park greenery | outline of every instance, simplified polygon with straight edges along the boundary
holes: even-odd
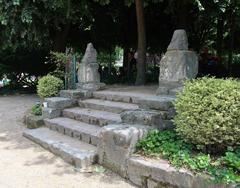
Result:
[[[45,76],[40,79],[39,79],[37,87],[37,92],[40,98],[45,99],[43,98],[51,97],[59,96],[58,95],[60,91],[60,90],[64,89],[64,84],[62,80],[58,78],[51,75],[46,75],[48,76]]]
[[[160,131],[151,131],[144,139],[140,140],[137,146],[138,152],[148,156],[157,156],[169,160],[171,164],[177,167],[184,167],[193,171],[193,172],[206,174],[212,176],[214,180],[229,183],[240,183],[240,131],[239,127],[240,119],[239,109],[240,93],[240,85],[239,81],[231,79],[220,79],[203,77],[203,78],[185,82],[185,86],[182,92],[178,93],[177,98],[174,103],[177,114],[173,121],[175,126],[174,130]]]
[[[146,137],[138,142],[137,147],[138,153],[150,157],[158,158],[159,157],[167,160],[173,165],[178,168],[184,168],[188,169],[197,174],[205,175],[209,175],[214,182],[235,183],[240,184],[240,147],[229,147],[227,151],[220,155],[216,155],[200,152],[195,145],[185,142],[185,140],[174,131],[161,131],[155,130],[148,133]]]
[[[41,116],[42,114],[42,107],[40,103],[39,104],[35,104],[31,109],[31,113],[36,116]]]
[[[239,37],[237,37],[240,30],[239,19],[239,0],[224,0],[220,1],[212,0],[123,0],[116,1],[106,0],[84,0],[80,1],[70,0],[53,0],[49,1],[41,0],[36,1],[22,0],[0,0],[0,27],[1,31],[0,60],[0,78],[7,76],[11,81],[12,88],[20,88],[24,87],[35,88],[39,77],[54,71],[56,67],[49,63],[50,52],[65,52],[66,47],[70,47],[80,54],[83,54],[87,43],[92,42],[102,57],[108,57],[109,62],[105,62],[101,65],[108,68],[107,75],[117,80],[133,80],[137,84],[143,84],[149,81],[154,81],[152,79],[148,80],[147,73],[155,69],[146,62],[146,53],[160,56],[164,53],[173,33],[175,29],[183,28],[187,31],[189,38],[190,48],[200,54],[202,49],[207,47],[211,53],[219,57],[219,62],[215,71],[210,73],[218,77],[235,76],[239,76]],[[121,74],[121,78],[114,76],[116,62],[114,57],[116,47],[123,49],[123,68],[117,74]],[[138,51],[138,60],[136,72],[132,71],[128,55]],[[157,75],[154,79],[157,82]]]

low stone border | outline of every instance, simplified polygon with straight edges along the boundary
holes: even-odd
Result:
[[[181,169],[178,170],[169,164],[168,161],[159,159],[157,160],[148,158],[134,154],[135,150],[135,146],[139,139],[143,138],[151,128],[148,126],[137,125],[127,124],[119,124],[117,125],[110,125],[103,127],[102,131],[100,132],[99,139],[98,149],[99,163],[125,178],[130,180],[131,182],[140,187],[149,188],[237,188],[237,185],[217,184],[212,181],[209,176],[198,175],[192,174],[189,170]]]
[[[128,163],[127,172],[129,180],[135,184],[141,187],[152,188],[205,188],[237,188],[237,185],[217,184],[212,181],[207,177],[192,174],[190,171],[183,169],[178,170],[170,165],[167,161],[159,159],[160,160],[145,158],[141,156],[136,156],[129,158]]]
[[[26,124],[27,128],[32,129],[38,128],[44,125],[43,116],[36,116],[32,114],[27,114],[26,116],[25,114],[24,123]]]

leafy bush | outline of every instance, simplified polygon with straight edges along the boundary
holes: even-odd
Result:
[[[42,115],[42,108],[40,104],[37,104],[33,106],[31,110],[31,112],[33,115],[40,116]]]
[[[51,97],[57,96],[58,95],[60,90],[63,89],[64,85],[62,80],[53,76],[49,75],[42,77],[38,82],[37,91],[38,95],[42,98]]]
[[[206,174],[212,177],[215,181],[219,182],[232,183],[240,183],[240,173],[239,168],[240,154],[240,150],[238,149],[226,152],[224,156],[214,156],[209,154],[205,154],[196,149],[195,145],[188,144],[174,131],[161,131],[155,130],[149,132],[147,136],[138,142],[136,146],[138,153],[148,156],[153,157],[160,157],[166,159],[173,165],[179,168],[182,167],[190,169],[193,172]]]
[[[230,79],[225,80],[221,79],[211,78],[204,77],[204,78],[186,82],[182,93],[179,93],[175,102],[175,106],[177,113],[174,119],[174,122],[176,126],[176,131],[188,142],[197,145],[210,152],[224,152],[228,146],[233,146],[240,145],[240,82]]]

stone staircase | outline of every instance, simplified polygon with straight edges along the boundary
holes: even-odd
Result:
[[[36,129],[24,131],[24,136],[37,143],[46,149],[59,156],[69,163],[72,164],[78,168],[86,168],[93,164],[98,162],[97,147],[100,141],[99,138],[99,133],[103,130],[104,126],[115,124],[121,125],[130,124],[143,124],[147,126],[150,126],[154,124],[164,124],[162,114],[169,114],[171,111],[171,102],[175,98],[168,96],[157,96],[137,93],[108,91],[99,91],[89,94],[89,92],[78,90],[73,91],[62,91],[60,97],[46,99],[49,107],[44,110],[51,114],[44,121],[46,126]],[[159,114],[161,114],[161,121],[159,121]]]

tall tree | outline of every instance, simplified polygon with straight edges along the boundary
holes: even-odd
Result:
[[[143,1],[141,0],[135,0],[136,11],[137,23],[138,33],[138,37],[137,62],[137,75],[135,84],[138,85],[144,85],[146,81],[146,38],[145,19],[144,14]]]

